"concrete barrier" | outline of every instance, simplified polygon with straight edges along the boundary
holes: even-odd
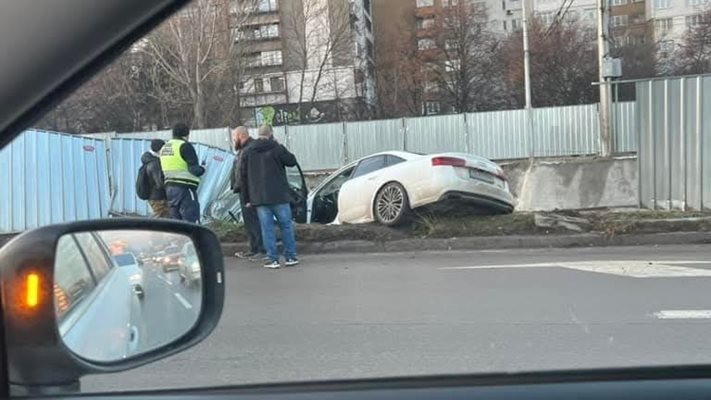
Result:
[[[624,207],[638,207],[638,181],[636,156],[611,159],[571,159],[551,161],[539,161],[531,165],[526,161],[502,165],[509,178],[512,192],[517,199],[516,211],[545,211],[575,209],[613,208]]]

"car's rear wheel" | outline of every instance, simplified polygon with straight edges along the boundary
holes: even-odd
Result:
[[[387,226],[396,226],[406,221],[410,214],[410,207],[407,193],[403,186],[396,182],[390,182],[381,188],[377,194],[374,203],[374,215],[377,222]]]

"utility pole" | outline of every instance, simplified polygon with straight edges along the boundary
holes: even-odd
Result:
[[[609,0],[597,0],[598,11],[597,16],[598,50],[599,84],[599,98],[600,102],[599,111],[599,117],[601,140],[601,156],[605,157],[609,157],[611,153],[610,114],[610,88],[606,76],[606,62],[609,56],[609,16],[610,11]]]
[[[530,159],[533,160],[535,156],[535,140],[533,118],[532,112],[531,95],[530,70],[530,54],[528,32],[528,21],[529,15],[528,4],[529,0],[522,0],[522,21],[523,39],[524,61],[524,74],[525,96],[525,110],[527,121],[527,127],[530,144]]]

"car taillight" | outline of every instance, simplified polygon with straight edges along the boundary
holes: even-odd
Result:
[[[460,158],[452,157],[434,157],[431,161],[433,166],[444,166],[465,167],[466,165],[466,160]]]

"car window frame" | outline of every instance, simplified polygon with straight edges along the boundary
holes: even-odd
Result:
[[[387,154],[378,154],[380,155],[375,155],[364,159],[358,162],[350,178],[351,179],[355,179],[383,169],[387,167]],[[382,159],[382,165],[378,168],[364,173],[359,175],[358,174],[359,169],[363,166],[364,163],[372,161],[378,159]]]

